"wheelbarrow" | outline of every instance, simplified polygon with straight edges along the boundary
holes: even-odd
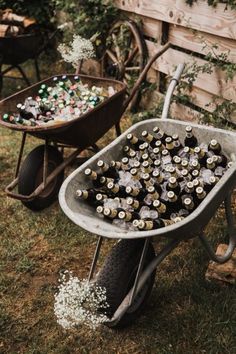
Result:
[[[24,70],[22,69],[21,64],[29,59],[33,59],[34,63],[37,80],[40,81],[40,72],[38,62],[38,58],[39,56],[53,39],[58,31],[57,29],[47,37],[41,32],[39,31],[31,33],[18,35],[13,37],[0,37],[0,92],[1,94],[3,77],[10,71],[15,68],[19,71],[21,75],[27,86],[29,86],[30,82]],[[3,65],[8,65],[3,71],[2,68]]]
[[[80,153],[84,150],[92,147],[93,151],[99,151],[96,142],[115,124],[117,136],[121,134],[120,121],[122,115],[130,103],[153,62],[169,48],[170,44],[168,43],[157,53],[153,56],[141,74],[129,97],[125,100],[126,85],[120,81],[83,75],[80,75],[81,80],[90,87],[94,85],[106,88],[113,85],[116,93],[102,103],[97,105],[95,109],[72,120],[67,122],[46,127],[39,126],[31,127],[13,124],[4,122],[1,118],[5,112],[10,113],[15,111],[17,103],[22,102],[28,97],[36,95],[41,84],[51,85],[53,77],[44,80],[0,101],[0,124],[5,127],[22,133],[22,139],[14,179],[5,189],[7,195],[16,199],[21,200],[24,205],[30,209],[36,211],[41,210],[49,206],[57,197],[59,190],[64,178],[64,169],[75,160]],[[44,140],[44,144],[33,149],[21,164],[26,139],[27,135],[31,135],[37,138]],[[76,149],[68,157],[64,158],[59,150],[68,147]],[[18,186],[18,193],[13,189]],[[66,75],[70,78],[74,75]]]
[[[97,285],[105,287],[109,306],[108,313],[109,319],[105,324],[110,327],[124,327],[135,321],[142,312],[151,292],[154,282],[156,270],[162,261],[183,241],[198,237],[212,260],[219,263],[223,263],[230,259],[236,245],[236,233],[231,206],[231,195],[236,183],[236,165],[235,161],[236,147],[236,133],[203,125],[191,124],[199,143],[208,142],[213,138],[220,141],[226,156],[234,161],[232,165],[196,209],[188,216],[179,222],[159,229],[148,231],[133,231],[125,230],[99,217],[92,207],[85,202],[76,200],[74,196],[77,189],[91,188],[91,183],[84,174],[86,168],[96,169],[97,161],[101,159],[108,162],[112,160],[121,160],[123,153],[122,148],[126,143],[127,133],[131,133],[140,138],[143,130],[151,131],[154,126],[158,126],[162,130],[171,135],[177,133],[183,143],[185,135],[185,127],[190,123],[177,120],[168,119],[168,112],[170,104],[170,99],[183,69],[184,65],[180,64],[171,82],[166,95],[161,119],[151,119],[135,124],[110,144],[87,161],[70,175],[64,182],[59,193],[59,202],[64,213],[77,225],[99,237],[87,281],[94,281]],[[224,201],[225,211],[228,229],[229,243],[226,253],[222,256],[218,256],[204,234],[204,229],[221,204]],[[93,279],[102,244],[104,238],[114,239],[118,241],[107,257],[97,277]],[[165,237],[168,242],[156,256],[153,245],[161,237]]]

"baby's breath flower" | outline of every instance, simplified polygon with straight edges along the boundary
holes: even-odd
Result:
[[[78,65],[79,61],[91,58],[95,56],[93,45],[91,41],[82,37],[78,35],[74,35],[73,38],[72,43],[71,41],[67,47],[67,45],[62,43],[58,46],[58,50],[62,56],[63,60],[70,63],[76,68]]]
[[[62,275],[60,280],[59,291],[55,295],[54,312],[57,318],[57,322],[66,329],[69,329],[77,326],[81,324],[86,325],[91,329],[95,329],[99,325],[108,319],[105,315],[99,312],[100,309],[104,309],[108,307],[106,300],[106,292],[105,288],[100,287],[88,282],[87,280],[81,280],[76,277],[73,277],[71,272],[66,271]]]

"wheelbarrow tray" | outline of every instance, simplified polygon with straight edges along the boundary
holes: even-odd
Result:
[[[35,58],[39,53],[44,41],[42,33],[32,33],[30,34],[26,34],[9,37],[0,37],[0,63],[8,65],[18,65],[29,59]]]
[[[94,208],[90,206],[84,201],[79,202],[75,198],[75,191],[79,188],[89,188],[93,186],[84,173],[85,169],[89,167],[96,170],[97,161],[101,159],[106,161],[119,160],[123,157],[122,147],[126,144],[126,135],[130,132],[141,138],[142,130],[152,130],[153,126],[158,126],[168,134],[178,133],[181,141],[183,141],[185,134],[185,128],[189,123],[176,120],[164,119],[160,120],[152,119],[135,124],[120,136],[73,172],[64,182],[60,190],[59,197],[60,205],[64,212],[73,222],[89,232],[108,238],[121,239],[123,238],[132,239],[156,236],[163,236],[171,238],[188,239],[200,234],[226,196],[234,187],[236,183],[236,162],[232,165],[197,208],[187,217],[175,224],[170,225],[166,227],[149,231],[128,231],[122,229],[103,218],[99,217]],[[195,135],[199,143],[208,142],[213,138],[218,140],[222,146],[225,155],[229,158],[233,158],[236,153],[236,133],[203,125],[191,124]]]
[[[105,101],[99,104],[92,110],[70,121],[44,126],[39,126],[31,127],[4,122],[1,117],[4,113],[14,113],[16,110],[16,105],[20,102],[24,102],[25,99],[30,96],[36,96],[40,86],[43,83],[49,85],[53,84],[51,77],[29,87],[1,101],[0,104],[0,125],[4,126],[10,129],[29,133],[29,134],[41,139],[46,139],[55,142],[84,149],[93,144],[99,139],[114,125],[119,122],[123,111],[123,103],[125,95],[126,87],[124,83],[114,80],[106,79],[83,75],[79,75],[83,83],[91,87],[95,85],[107,89],[110,85],[115,89],[116,93],[110,97],[106,98]],[[73,78],[74,75],[68,74],[68,78]],[[59,77],[62,75],[56,75]]]

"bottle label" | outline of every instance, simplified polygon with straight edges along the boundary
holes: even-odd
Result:
[[[145,230],[152,230],[153,228],[153,221],[149,220],[147,221],[145,221]]]

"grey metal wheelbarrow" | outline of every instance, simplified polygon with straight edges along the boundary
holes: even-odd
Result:
[[[158,126],[168,134],[178,133],[182,142],[185,134],[185,128],[189,123],[167,118],[172,94],[185,65],[179,65],[167,91],[161,119],[151,119],[135,124],[115,140],[72,173],[64,182],[60,190],[59,199],[61,207],[66,215],[76,224],[88,231],[99,236],[88,278],[92,282],[103,239],[108,238],[119,240],[112,249],[96,279],[97,284],[105,287],[107,291],[107,300],[110,307],[108,313],[110,319],[105,324],[110,327],[123,327],[133,322],[142,312],[152,289],[157,267],[180,242],[191,238],[198,237],[202,243],[211,259],[219,263],[224,263],[230,258],[236,245],[236,233],[231,206],[231,195],[236,183],[236,163],[232,162],[232,165],[197,208],[188,216],[179,222],[159,229],[148,231],[132,231],[124,230],[115,225],[110,223],[96,215],[95,210],[84,202],[79,202],[74,198],[75,192],[78,188],[91,188],[90,182],[85,177],[84,172],[86,168],[96,169],[96,164],[99,159],[109,162],[111,160],[120,160],[122,156],[122,146],[125,146],[127,133],[133,133],[140,138],[142,130],[151,130],[154,126]],[[204,233],[204,229],[221,204],[224,201],[226,218],[228,227],[229,245],[224,256],[217,256]],[[235,162],[236,146],[236,133],[197,124],[191,124],[199,143],[206,142],[213,138],[220,141],[226,156]],[[167,238],[167,243],[156,256],[152,243],[162,237]]]

